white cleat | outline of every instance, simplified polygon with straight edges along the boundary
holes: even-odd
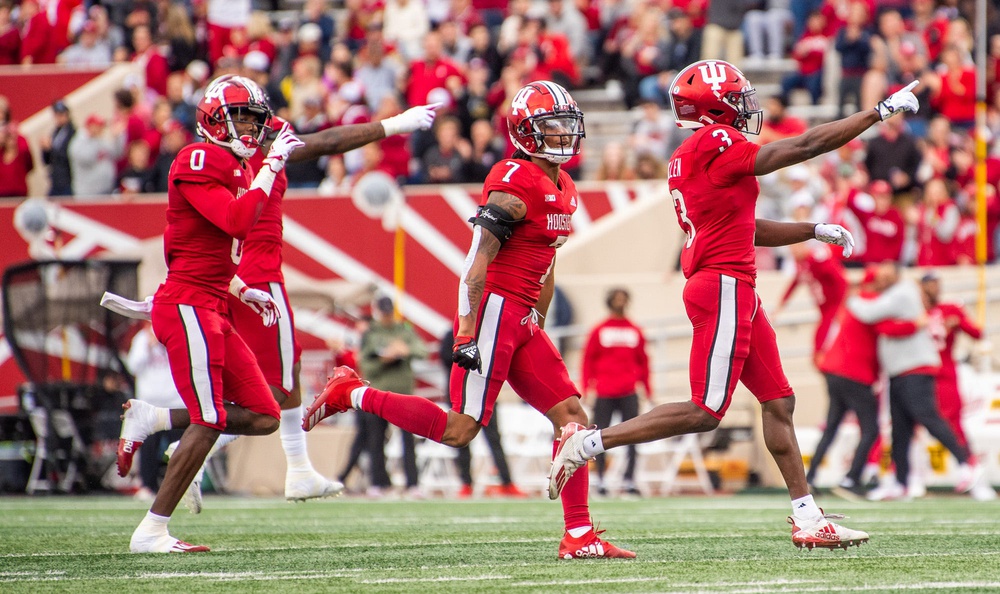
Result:
[[[959,480],[954,490],[959,493],[965,493],[969,492],[981,482],[985,474],[984,468],[979,464],[962,464],[960,467]]]
[[[291,471],[286,475],[285,496],[287,501],[305,501],[311,499],[339,496],[345,487],[340,481],[328,479],[312,469],[308,471]]]
[[[908,494],[907,489],[898,483],[895,479],[890,478],[885,480],[877,487],[868,492],[866,498],[870,501],[909,501],[912,499]]]
[[[204,476],[205,466],[203,465],[198,471],[186,490],[183,495],[181,500],[189,511],[193,514],[200,514],[203,508],[203,499],[201,486]],[[166,450],[164,456],[168,459],[172,456],[180,442],[175,441],[170,444]]]
[[[841,515],[828,514],[818,521],[810,522],[790,516],[786,519],[792,526],[792,542],[796,547],[809,549],[818,548],[834,549],[839,548],[846,549],[851,546],[858,546],[869,541],[869,536],[866,532],[850,529],[832,522],[827,518],[843,518]]]
[[[148,436],[156,431],[157,415],[157,407],[145,402],[135,399],[130,399],[123,406],[122,425],[117,452],[117,467],[119,476],[123,477],[127,476],[132,466],[134,456]]]
[[[553,500],[558,499],[562,490],[574,472],[582,466],[586,465],[589,459],[583,451],[584,439],[597,433],[597,429],[586,429],[578,423],[572,422],[562,428],[560,442],[552,461],[550,470],[548,492],[549,498]]]
[[[982,480],[974,486],[969,492],[972,498],[977,501],[992,501],[997,499],[997,492],[984,480]]]
[[[162,534],[152,535],[144,532],[142,533],[137,529],[132,535],[130,543],[130,551],[133,553],[178,553],[209,552],[210,548],[203,545],[193,545],[170,536],[165,530]]]

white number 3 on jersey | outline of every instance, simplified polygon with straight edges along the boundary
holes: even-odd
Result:
[[[717,138],[721,138],[721,141],[725,143],[725,146],[720,146],[718,151],[723,152],[727,148],[733,144],[733,143],[726,130],[722,129],[717,129],[712,132],[712,136]]]

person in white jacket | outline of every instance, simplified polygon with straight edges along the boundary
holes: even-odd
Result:
[[[107,125],[105,118],[92,113],[86,120],[84,127],[75,134],[68,147],[68,154],[70,162],[73,195],[77,197],[88,196],[96,196],[110,194],[115,187],[117,178],[116,163],[123,153],[125,136],[123,130],[113,129],[110,139],[105,132]]]
[[[851,314],[864,323],[873,324],[890,319],[913,322],[918,328],[913,334],[900,337],[883,335],[879,337],[878,352],[880,365],[889,378],[889,396],[892,431],[891,457],[895,467],[895,479],[890,477],[867,495],[869,500],[902,499],[907,497],[907,481],[910,469],[909,452],[915,425],[922,425],[936,439],[951,452],[961,465],[961,475],[955,491],[967,492],[978,482],[984,470],[971,461],[968,448],[959,443],[954,433],[938,411],[935,390],[935,376],[941,364],[938,350],[930,333],[922,321],[926,315],[920,291],[914,282],[901,280],[897,262],[886,262],[879,265],[876,274],[876,287],[881,293],[877,299],[865,299],[855,296],[848,299],[847,307]]]

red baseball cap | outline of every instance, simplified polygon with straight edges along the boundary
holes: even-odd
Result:
[[[892,194],[893,192],[892,188],[888,182],[884,180],[873,180],[869,185],[869,193],[874,194]]]

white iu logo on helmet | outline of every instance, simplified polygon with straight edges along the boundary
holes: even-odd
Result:
[[[704,64],[699,66],[699,70],[705,83],[711,85],[712,91],[717,91],[721,89],[721,84],[727,80],[725,69],[715,61],[709,61]]]

